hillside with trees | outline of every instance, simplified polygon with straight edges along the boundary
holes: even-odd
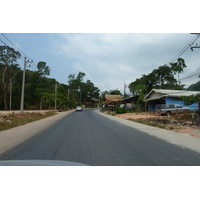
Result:
[[[200,91],[200,81],[199,81],[196,83],[191,85],[186,89],[189,91]]]

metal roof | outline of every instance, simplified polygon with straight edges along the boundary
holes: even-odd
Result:
[[[199,93],[200,93],[200,91],[195,91],[179,90],[175,90],[159,89],[153,89],[144,99],[144,101],[148,101],[156,99],[154,98],[149,98],[151,94],[156,93],[157,93],[161,94],[160,98],[168,96],[172,97],[176,97],[185,96],[195,95]]]
[[[138,99],[139,95],[135,95],[131,97],[130,97],[123,99],[117,101],[119,102],[125,101],[129,100]]]

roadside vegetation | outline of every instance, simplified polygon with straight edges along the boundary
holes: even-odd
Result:
[[[51,116],[56,115],[56,112],[52,111],[47,111],[49,112],[29,112],[21,114],[15,114],[14,112],[9,114],[1,114],[0,117],[0,131],[8,129],[19,126],[24,125],[31,122],[46,118]]]
[[[75,108],[78,104],[81,105],[81,102],[90,102],[94,98],[99,99],[100,91],[90,80],[83,81],[86,74],[84,72],[80,72],[77,74],[66,74],[66,80],[68,77],[68,84],[59,83],[56,79],[49,78],[48,76],[50,75],[51,69],[44,60],[34,64],[34,71],[30,70],[30,68],[25,70],[25,81],[24,104],[24,110],[48,110],[55,107],[55,100],[57,103],[57,107],[66,108]],[[23,59],[20,53],[14,49],[8,46],[0,46],[0,110],[19,110],[20,108],[22,88],[23,71],[18,63],[18,59]],[[89,104],[86,106],[90,106]]]
[[[142,112],[132,111],[125,108],[124,109],[120,108],[121,109],[118,108],[114,111],[100,111],[103,112],[103,113],[118,117],[132,121],[139,123],[140,123],[151,126],[169,130],[173,130],[176,131],[181,129],[185,129],[188,127],[198,128],[200,125],[200,117],[199,119],[200,114],[198,111],[195,113],[185,113],[177,115],[166,116],[162,116],[157,114],[154,112]],[[191,117],[194,116],[194,118]]]
[[[149,115],[145,118],[133,119],[129,118],[128,120],[134,121],[140,123],[155,127],[161,128],[163,129],[172,130],[183,129],[184,126],[187,127],[191,125],[192,123],[192,119],[190,114],[185,114],[173,115],[169,116],[171,117],[165,116],[156,115],[154,112],[153,114]]]

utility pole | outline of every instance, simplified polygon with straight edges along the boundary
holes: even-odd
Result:
[[[25,78],[26,63],[26,57],[24,57],[24,66],[23,75],[22,86],[21,101],[20,112],[22,115],[24,108],[24,92]]]
[[[70,89],[68,87],[68,109],[69,107],[69,97]]]
[[[192,52],[194,48],[200,48],[200,44],[198,47],[196,43],[196,46],[192,46],[191,49]]]
[[[80,91],[80,106],[81,104],[81,89]]]
[[[191,49],[192,52],[194,48],[200,48],[200,44],[199,47],[196,42],[196,46],[193,46],[189,49]],[[200,37],[200,33],[190,33],[192,34],[196,34],[198,38]]]
[[[57,82],[55,82],[55,112],[57,108]]]
[[[26,64],[29,63],[34,62],[32,61],[28,61],[30,60],[26,61],[26,57],[24,57],[24,66],[23,75],[22,86],[21,101],[20,110],[20,114],[22,114],[24,110],[24,95],[25,81],[25,76]]]
[[[124,78],[124,99],[126,95],[126,89],[128,86],[127,84],[126,86],[125,80]]]

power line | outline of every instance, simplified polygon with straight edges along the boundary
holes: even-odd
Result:
[[[23,52],[15,45],[12,43],[14,42],[12,42],[2,33],[0,34],[4,36],[4,38],[5,38],[19,51],[25,56],[23,57],[26,57],[30,59],[31,62],[32,60],[31,64],[32,63],[36,66],[34,66],[30,65],[32,66],[28,65],[31,67],[35,70],[37,71],[37,69],[36,65],[30,57],[28,56]],[[24,62],[24,59],[23,60]],[[29,60],[28,59],[28,61],[29,61]]]
[[[3,44],[8,47],[8,46],[0,37],[0,40],[2,43]]]
[[[183,38],[187,37],[185,36],[189,34],[185,33],[186,34],[182,35],[182,37],[178,39],[178,41],[174,43],[171,47],[172,48],[168,48],[170,49],[163,54],[165,55],[162,55],[158,60],[157,58],[157,63],[159,60],[163,60],[167,53],[168,55],[169,51],[170,53],[173,48],[174,50],[174,47],[178,45],[180,42],[181,40],[182,42]],[[165,59],[165,63],[166,63],[168,59]],[[157,64],[156,63],[155,61],[153,65]]]
[[[3,44],[7,47],[9,47],[9,45],[0,38],[0,40],[2,43]],[[20,59],[24,61],[24,59],[20,57]]]
[[[7,40],[19,51],[23,54],[24,54],[24,56],[30,59],[27,55],[23,52],[15,45],[2,33],[1,34],[5,39],[6,37],[6,41]]]
[[[191,38],[186,43],[184,43],[184,45],[182,45],[181,49],[185,48],[185,45],[186,45],[191,42]],[[172,58],[170,60],[172,60],[174,58],[174,55],[169,56]],[[176,52],[180,52],[180,50],[176,51]],[[176,53],[176,56],[178,53]],[[170,61],[168,63],[170,63]],[[174,54],[175,54],[175,53]],[[168,60],[169,60],[169,59]],[[166,61],[167,62],[167,61]]]
[[[0,40],[5,46],[10,47],[7,43],[0,38]],[[25,58],[23,57],[22,57],[19,58],[19,59],[23,60],[23,63]],[[33,68],[33,69],[37,71],[37,69],[35,69]],[[32,66],[28,65],[30,66],[29,67],[34,67]]]
[[[172,58],[174,59],[171,59],[171,61],[167,63],[169,64],[177,60],[187,49],[191,47],[191,46],[200,36],[200,34],[198,34],[190,40],[189,44],[188,44],[177,54],[175,54],[177,55]]]
[[[197,72],[195,72],[187,76],[180,79],[182,81],[188,79],[192,77],[197,76],[200,78],[200,67],[199,69],[198,67]],[[197,35],[196,36],[195,40],[193,42],[190,46],[200,37],[200,33],[191,33],[193,34]],[[195,47],[191,47],[192,52],[193,52],[193,48],[200,48],[200,46],[197,46],[197,43]]]
[[[189,75],[185,77],[179,79],[182,81],[197,75],[200,74],[200,72],[196,72],[194,73]]]
[[[35,62],[32,60],[34,59],[32,59],[28,56],[15,45],[14,45],[12,41],[11,41],[2,33],[0,34],[9,42],[20,52],[25,56],[23,57],[26,57],[31,60],[29,61],[32,61],[33,65],[34,66],[30,65],[32,66],[28,65],[31,67],[36,71],[37,71],[37,66]],[[1,38],[0,39],[4,45],[8,46]],[[21,59],[24,61],[24,60],[22,57]]]
[[[172,49],[175,49],[173,48],[179,44],[177,43],[181,43],[179,42],[184,38],[185,38],[186,35],[189,35],[187,33],[181,37],[178,42],[175,43],[166,53],[166,54],[170,52],[171,52]],[[169,58],[173,56],[171,56],[170,55],[168,59],[167,58],[165,62],[166,64],[167,60],[168,60],[171,59]],[[190,40],[191,40],[191,39],[190,38]],[[188,42],[187,41],[187,43],[188,43]],[[184,44],[184,46],[185,46],[185,45]],[[183,46],[182,45],[182,47],[183,47]]]
[[[193,49],[196,48],[200,48],[200,47],[199,45],[198,47],[196,42],[196,46],[192,46],[191,49],[192,53],[193,51]],[[195,34],[198,36],[200,36],[200,33],[192,33]]]
[[[171,60],[166,64],[168,65],[173,62],[177,60],[187,49],[188,51],[189,46],[190,48],[191,46],[200,36],[200,34],[197,35],[195,35],[191,40],[191,38],[182,46],[181,50],[177,51],[177,53],[172,57],[171,55]],[[178,41],[178,42],[175,43],[166,53],[170,52],[186,35],[182,36]]]

